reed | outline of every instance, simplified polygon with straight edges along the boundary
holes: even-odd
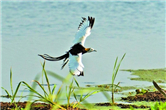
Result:
[[[115,105],[114,96],[114,91],[118,88],[120,88],[119,84],[121,83],[119,81],[118,84],[114,84],[116,77],[120,67],[121,63],[124,58],[126,54],[126,52],[122,57],[118,64],[117,65],[118,60],[118,56],[115,61],[113,70],[112,75],[112,80],[110,88],[111,86],[111,91],[110,89],[111,93],[111,96],[107,91],[103,90],[101,91],[103,94],[111,104],[111,105]]]
[[[118,64],[117,66],[118,57],[116,58],[113,70],[112,77],[112,104],[114,104],[114,91],[118,86],[120,83],[119,83],[115,86],[114,87],[114,82],[116,77],[119,70],[119,68],[121,64],[121,63],[124,58],[126,54],[127,53],[125,53]]]

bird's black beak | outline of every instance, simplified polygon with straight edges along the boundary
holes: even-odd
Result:
[[[97,50],[94,50],[94,52],[97,52]]]

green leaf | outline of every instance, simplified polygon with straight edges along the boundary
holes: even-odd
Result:
[[[88,92],[90,93],[86,94],[82,100],[83,101],[89,97],[90,96],[99,92],[100,91],[95,91],[91,92]]]
[[[58,100],[59,100],[59,98],[61,95],[63,84],[62,84],[60,88],[59,87],[58,91],[56,95],[56,97],[54,101],[54,102]]]
[[[59,75],[58,74],[51,71],[46,70],[47,74],[61,81],[65,80],[65,78]]]
[[[78,87],[80,87],[79,84],[75,78],[74,79],[77,86]]]
[[[121,64],[121,63],[124,58],[126,54],[127,53],[125,53],[118,64],[117,66],[118,57],[116,58],[113,70],[112,77],[112,104],[114,104],[114,82],[116,77],[119,70],[119,68]],[[107,95],[105,92],[104,95]],[[115,88],[117,87],[116,85]],[[119,85],[119,84],[118,83],[118,85]]]
[[[44,97],[48,96],[48,94],[45,90],[44,88],[38,81],[34,80],[32,81],[36,82],[43,91],[46,96]]]
[[[15,98],[19,88],[21,84],[21,82],[20,82],[17,87],[12,97],[12,101],[10,102],[13,102]]]
[[[12,95],[12,97],[14,93],[13,92],[12,79],[12,68],[10,68],[10,84]]]
[[[102,92],[106,99],[110,102],[111,101],[111,97],[110,96],[106,91],[102,91]]]
[[[31,97],[28,97],[28,101],[31,101],[34,95],[33,96],[34,92],[30,92],[29,95]],[[34,80],[38,81],[41,76],[40,74],[37,74],[34,79]],[[37,85],[35,84],[37,83],[33,83],[31,87],[31,88],[35,89]]]
[[[122,88],[119,86],[120,82],[117,83],[119,84],[114,84],[114,88],[115,86],[114,91],[115,89],[116,91],[117,87]]]
[[[115,61],[113,70],[112,77],[112,85],[114,83],[115,77],[115,70],[118,58],[118,56]]]
[[[30,91],[36,94],[42,98],[44,99],[46,97],[43,97],[40,93],[35,90],[25,82],[23,81],[19,82],[22,83],[26,85],[29,89]]]
[[[43,66],[43,70],[47,84],[48,90],[49,90],[49,94],[51,94],[51,90],[49,80],[47,76],[47,74],[45,70],[45,62],[44,60]]]
[[[56,84],[54,84],[52,91],[52,93],[53,95],[56,87]]]
[[[7,90],[5,88],[1,87],[6,93],[8,96],[11,96]]]
[[[23,81],[19,82],[22,83],[26,85],[29,89],[30,91],[38,95],[41,101],[50,103],[50,104],[54,105],[54,103],[46,97],[45,97],[35,90],[25,82]]]
[[[73,93],[73,95],[76,101],[78,101],[77,97],[75,93]]]
[[[115,74],[114,79],[114,81],[119,70],[119,68],[121,64],[121,63],[124,58],[126,54],[126,52],[121,59],[118,65],[115,70]]]
[[[80,103],[83,99],[83,96],[82,98],[83,94],[81,94],[80,97]]]

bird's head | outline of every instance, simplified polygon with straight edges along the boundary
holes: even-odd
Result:
[[[87,53],[93,52],[97,52],[98,51],[92,48],[88,48],[86,49]]]

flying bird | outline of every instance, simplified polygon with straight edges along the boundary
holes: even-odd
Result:
[[[86,38],[91,34],[91,30],[94,24],[95,20],[95,18],[91,17],[88,16],[88,19],[87,19],[83,17],[82,16],[82,20],[78,27],[78,30],[75,36],[75,38],[73,42],[74,44],[70,49],[70,50],[65,53],[65,54],[58,57],[53,57],[47,54],[41,55],[39,53],[39,57],[40,56],[44,59],[50,61],[56,61],[63,60],[63,64],[61,68],[62,69],[63,69],[65,65],[69,62],[69,70],[71,74],[79,76],[84,76],[84,72],[83,71],[84,65],[82,63],[82,55],[86,53],[95,52],[96,52],[96,50],[92,48],[85,48],[84,45]]]

